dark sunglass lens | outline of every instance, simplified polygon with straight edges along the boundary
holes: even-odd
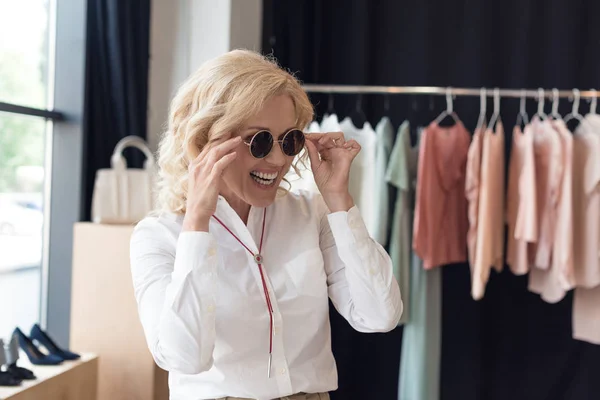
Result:
[[[305,143],[305,138],[304,133],[300,130],[293,130],[288,132],[283,139],[282,146],[282,152],[288,156],[294,156],[300,153]]]
[[[266,131],[262,131],[255,134],[250,144],[250,150],[252,155],[257,158],[263,158],[267,156],[271,150],[273,145],[273,138],[270,132]]]

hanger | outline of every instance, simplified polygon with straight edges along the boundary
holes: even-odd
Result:
[[[452,96],[451,87],[447,87],[446,92],[446,98],[447,108],[438,116],[434,122],[438,125],[444,118],[448,116],[452,117],[455,123],[459,123],[459,119],[457,115],[453,110],[453,101]]]
[[[564,121],[565,123],[569,121],[574,118],[578,120],[580,123],[583,122],[583,118],[581,114],[579,114],[580,93],[579,89],[573,89],[573,105],[572,112],[565,116]]]
[[[482,128],[486,121],[486,107],[487,103],[486,92],[486,88],[481,88],[480,91],[480,112],[476,128],[476,131],[481,129]]]
[[[489,125],[490,129],[494,130],[494,126],[497,121],[501,121],[500,114],[500,101],[499,88],[495,88],[494,91],[494,111]]]
[[[517,115],[516,125],[520,127],[522,121],[526,126],[529,122],[528,116],[526,112],[526,93],[524,89],[522,89],[521,92],[520,103],[520,107],[518,117]]]
[[[596,114],[597,98],[597,93],[595,89],[591,89],[592,94],[593,92],[593,96],[590,100],[590,114]]]
[[[544,89],[540,88],[538,88],[538,107],[537,111],[534,115],[534,117],[537,116],[542,120],[546,120],[547,116],[544,112],[544,108],[545,94]]]
[[[552,90],[553,95],[552,110],[550,117],[555,118],[553,119],[558,120],[562,119],[562,117],[558,112],[559,98],[558,93],[558,89],[554,88]]]

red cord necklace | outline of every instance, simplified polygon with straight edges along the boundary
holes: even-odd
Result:
[[[264,275],[262,266],[263,258],[261,254],[265,229],[266,213],[266,207],[263,216],[262,230],[258,253],[252,252],[249,247],[244,244],[219,218],[214,215],[213,216],[243,247],[252,255],[258,267],[261,279],[267,307],[269,314],[270,321],[269,348],[268,371],[267,377],[270,377],[273,343],[273,310]]]

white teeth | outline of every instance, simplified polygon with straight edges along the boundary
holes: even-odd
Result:
[[[265,179],[258,177],[253,174],[251,174],[252,179],[258,183],[262,185],[268,186],[272,185],[275,181],[275,179]]]
[[[254,175],[265,180],[272,180],[277,178],[278,174],[276,173],[269,173],[269,174],[256,171],[254,171],[253,170],[252,175]]]

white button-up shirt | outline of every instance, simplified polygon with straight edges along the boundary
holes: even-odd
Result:
[[[262,255],[267,289],[271,297],[274,321],[271,378],[267,377],[270,321],[260,274],[252,255],[226,230],[212,218],[208,232],[181,232],[183,216],[172,214],[146,218],[137,225],[131,240],[131,265],[136,299],[149,348],[157,364],[168,372],[171,400],[213,399],[228,396],[266,400],[301,392],[314,393],[331,391],[337,389],[337,370],[331,347],[328,298],[356,330],[363,332],[384,332],[396,327],[403,309],[398,285],[393,276],[390,258],[381,246],[371,239],[356,207],[346,212],[329,213],[321,194],[303,192],[283,195],[267,208]],[[246,226],[224,198],[218,197],[216,216],[256,254],[262,230],[264,208],[251,207]]]

